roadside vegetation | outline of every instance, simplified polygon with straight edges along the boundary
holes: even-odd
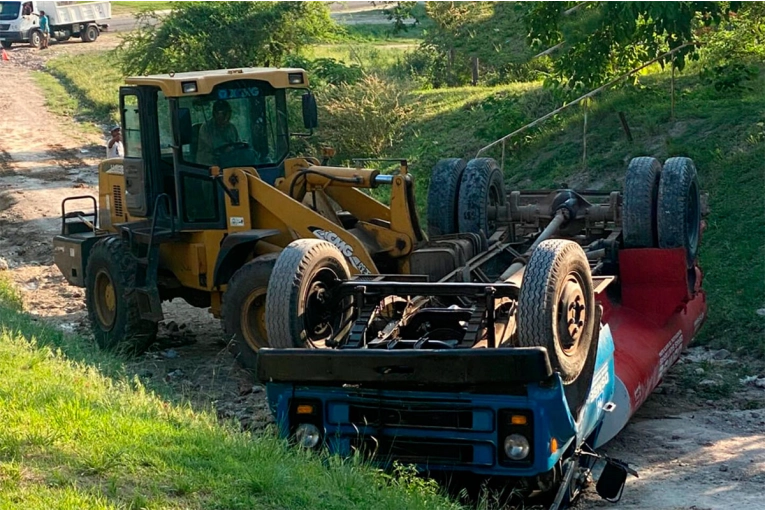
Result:
[[[98,351],[89,343],[43,325],[21,311],[21,298],[6,280],[0,280],[0,424],[0,508],[40,509],[57,508],[97,509],[138,508],[148,509],[199,508],[229,510],[250,508],[335,509],[349,508],[406,509],[458,508],[441,494],[435,485],[423,482],[405,471],[390,476],[371,469],[357,459],[343,461],[291,448],[271,434],[241,433],[234,424],[219,424],[214,412],[194,412],[190,407],[159,398],[163,388],[151,388],[124,373],[120,358]]]

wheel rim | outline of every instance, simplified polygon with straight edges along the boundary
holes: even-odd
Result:
[[[242,327],[242,334],[246,343],[252,350],[256,351],[264,347],[268,347],[267,338],[265,316],[265,306],[266,288],[259,288],[252,292],[243,303],[240,320]]]
[[[41,42],[41,38],[39,34],[40,33],[35,32],[32,36],[31,42],[33,46],[38,47],[40,46]]]
[[[567,356],[573,355],[580,340],[586,323],[588,318],[588,312],[585,301],[582,282],[578,275],[573,273],[568,275],[562,288],[558,304],[558,332],[562,351]]]
[[[303,313],[304,330],[306,334],[305,346],[311,348],[325,348],[327,341],[335,335],[344,315],[338,313],[330,307],[327,301],[330,292],[336,285],[339,280],[337,272],[329,267],[325,267],[316,272],[306,287],[304,298],[305,307]]]
[[[98,319],[104,329],[111,330],[115,323],[117,307],[117,302],[115,289],[111,278],[107,271],[101,270],[96,274],[95,285],[95,302]]]

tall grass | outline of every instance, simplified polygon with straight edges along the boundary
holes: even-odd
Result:
[[[212,413],[196,413],[188,406],[166,402],[136,380],[122,374],[120,360],[98,351],[81,339],[67,336],[33,322],[31,318],[18,311],[18,296],[5,280],[0,280],[0,445],[0,509],[46,510],[52,508],[101,509],[240,509],[265,508],[315,509],[371,508],[397,510],[402,509],[458,508],[439,494],[435,487],[415,481],[385,476],[354,459],[344,461],[291,448],[270,433],[255,435],[238,431],[233,425],[220,424]]]

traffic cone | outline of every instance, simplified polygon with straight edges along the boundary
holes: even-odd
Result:
[[[10,59],[5,49],[2,49],[2,60],[5,61],[10,61]]]

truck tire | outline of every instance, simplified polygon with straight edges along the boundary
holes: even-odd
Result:
[[[503,175],[495,160],[488,158],[478,158],[469,161],[461,177],[458,207],[458,231],[464,233],[473,233],[478,234],[482,231],[488,238],[496,231],[497,225],[495,220],[489,218],[488,206],[504,206],[507,200],[504,185]]]
[[[350,310],[333,310],[322,301],[324,295],[339,282],[349,279],[350,272],[343,256],[335,246],[326,241],[315,239],[302,239],[290,243],[281,253],[276,262],[269,280],[266,296],[266,328],[270,345],[275,348],[324,348],[328,339],[339,334],[350,315]]]
[[[266,295],[269,279],[278,255],[274,253],[260,256],[240,267],[232,276],[223,295],[221,311],[221,321],[229,350],[244,369],[254,370],[257,362],[257,352],[260,348],[268,347],[265,319]]]
[[[675,248],[682,247],[686,249],[687,263],[689,268],[693,266],[697,257],[700,236],[701,208],[700,190],[696,168],[692,160],[684,157],[675,157],[667,160],[664,165],[659,185],[657,219],[659,248]]]
[[[460,181],[467,163],[462,159],[456,158],[441,160],[433,167],[428,192],[428,210],[427,214],[428,236],[433,237],[457,233],[457,213]]]
[[[42,40],[42,35],[40,31],[38,30],[33,30],[32,32],[31,30],[29,37],[29,41],[30,45],[38,49],[41,48]]]
[[[130,354],[139,354],[155,341],[157,332],[157,323],[141,319],[137,298],[134,293],[130,292],[134,285],[134,280],[137,268],[134,259],[118,236],[110,236],[94,244],[88,258],[85,276],[86,289],[85,290],[88,315],[95,340],[102,349],[113,350]]]
[[[657,201],[662,164],[656,159],[649,157],[638,157],[632,159],[627,170],[623,203],[623,235],[625,247],[630,248],[651,248],[657,246]]]
[[[578,378],[586,363],[595,331],[595,305],[593,287],[588,261],[582,248],[573,241],[555,239],[542,242],[532,253],[524,273],[520,290],[517,317],[517,328],[518,344],[525,347],[538,346],[546,348],[553,368],[559,372],[564,384],[570,384]]]
[[[99,31],[98,27],[94,24],[86,25],[86,28],[82,31],[80,35],[83,42],[95,42],[99,35]]]
[[[12,47],[13,43],[12,41],[4,40],[2,41],[0,41],[1,44],[3,49],[9,49]]]

